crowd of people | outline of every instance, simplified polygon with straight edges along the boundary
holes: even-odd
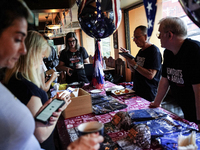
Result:
[[[33,30],[28,30],[28,24],[27,20],[30,20],[31,15],[27,9],[21,1],[11,0],[10,1],[2,0],[0,4],[0,68],[6,68],[5,76],[0,86],[1,101],[0,110],[0,149],[7,150],[14,149],[35,150],[40,149],[55,150],[53,135],[58,119],[62,112],[71,103],[70,95],[64,91],[49,99],[47,93],[52,82],[57,78],[58,74],[54,72],[46,83],[45,79],[45,72],[40,67],[45,64],[48,70],[52,69],[55,71],[66,71],[67,75],[66,79],[66,83],[79,82],[89,83],[84,71],[84,63],[89,63],[88,53],[84,47],[79,46],[75,32],[69,32],[66,36],[66,48],[60,53],[59,59],[52,46],[50,46],[44,36],[38,32]],[[181,19],[176,17],[166,17],[159,21],[159,32],[158,37],[161,43],[161,47],[165,48],[162,65],[162,57],[159,48],[155,45],[149,42],[147,38],[147,27],[141,25],[136,28],[133,33],[133,40],[140,49],[134,59],[126,58],[129,68],[134,74],[134,89],[138,95],[150,101],[150,107],[159,107],[170,87],[170,89],[175,99],[183,111],[185,119],[197,123],[200,129],[200,93],[200,42],[187,38],[187,27]],[[103,137],[96,133],[82,136],[68,146],[68,149],[84,150],[93,149],[99,149],[100,145],[99,143],[103,142]],[[44,109],[54,98],[65,101],[65,104],[51,115],[48,125],[37,121],[33,118]],[[130,53],[129,51],[121,47],[122,52]]]

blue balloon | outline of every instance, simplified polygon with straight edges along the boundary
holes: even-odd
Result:
[[[78,19],[81,27],[84,32],[91,37],[98,39],[105,38],[109,36],[114,33],[119,26],[121,21],[121,10],[119,10],[118,17],[117,27],[115,27],[113,10],[112,7],[112,0],[102,0],[100,4],[101,8],[101,12],[99,17],[97,11],[96,7],[96,3],[95,0],[87,0],[84,7],[83,6],[83,0],[82,2],[79,6],[78,13]]]

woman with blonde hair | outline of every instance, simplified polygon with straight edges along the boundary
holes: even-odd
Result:
[[[13,69],[7,70],[6,75],[4,82],[9,90],[23,103],[28,107],[34,117],[38,111],[43,104],[48,100],[47,94],[44,90],[45,83],[43,82],[41,74],[41,65],[43,61],[43,57],[50,55],[50,47],[47,42],[39,32],[33,31],[29,31],[25,40],[26,50],[27,48],[27,54],[20,57]],[[50,125],[46,125],[40,122],[36,122],[35,136],[41,144],[42,148],[50,150],[55,148],[53,140],[53,131],[57,122],[54,117],[50,117]],[[71,101],[69,95],[62,93],[59,95],[63,97],[61,98],[66,101],[67,106]],[[54,112],[54,115],[58,117],[60,116],[61,112]]]

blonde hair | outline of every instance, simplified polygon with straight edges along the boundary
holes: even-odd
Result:
[[[19,71],[21,73],[23,77],[37,85],[39,88],[43,88],[44,87],[44,83],[42,82],[41,73],[41,59],[43,54],[45,54],[46,57],[48,57],[51,51],[49,44],[47,42],[43,36],[39,33],[35,31],[28,31],[27,38],[26,36],[25,43],[27,51],[27,54],[25,55],[20,56],[19,60],[18,61],[12,69],[8,69],[6,72],[5,79],[4,78],[5,83],[9,83],[8,82],[14,73],[16,78],[17,78],[17,75]],[[37,68],[35,67],[38,66]]]

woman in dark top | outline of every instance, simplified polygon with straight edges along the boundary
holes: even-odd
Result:
[[[25,44],[27,49],[27,55],[21,56],[16,64],[13,69],[7,70],[5,79],[5,83],[9,90],[23,103],[28,107],[31,112],[34,117],[38,111],[48,99],[46,92],[44,90],[44,82],[42,82],[41,71],[41,64],[44,56],[48,56],[50,48],[47,42],[39,32],[33,31],[29,31],[25,40]],[[42,123],[36,121],[36,127],[34,133],[37,139],[41,143],[41,147],[47,150],[55,150],[53,139],[53,131],[57,122],[58,121],[51,122],[55,119],[52,117],[50,119],[50,124],[46,125]],[[66,93],[61,93],[57,98],[65,100],[66,104],[65,109],[71,101],[69,97]],[[53,112],[53,116],[58,117],[62,113],[58,112]]]
[[[75,33],[73,32],[69,32],[66,36],[66,48],[61,52],[59,60],[59,64],[56,68],[61,71],[66,71],[67,73],[66,81],[67,83],[78,82],[83,81],[81,82],[89,83],[89,82],[86,76],[84,68],[84,63],[89,63],[89,57],[87,52],[84,47],[80,47]]]

